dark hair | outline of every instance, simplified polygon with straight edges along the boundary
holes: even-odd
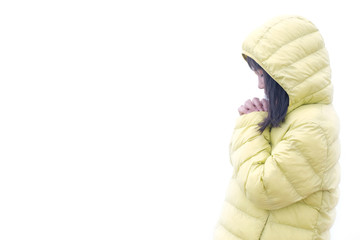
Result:
[[[264,76],[265,93],[268,98],[269,103],[268,110],[268,115],[259,125],[259,131],[262,133],[269,124],[272,127],[279,127],[281,122],[284,122],[288,107],[289,103],[289,97],[287,93],[268,73],[254,60],[247,55],[246,59],[249,66],[254,72],[260,69],[263,70]]]

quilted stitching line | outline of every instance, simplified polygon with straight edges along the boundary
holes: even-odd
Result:
[[[307,157],[304,156],[303,152],[298,149],[300,148],[295,148],[295,149],[297,152],[298,153],[303,157],[303,160],[304,158],[306,162],[311,168],[315,174],[316,175],[320,178],[322,177],[317,173],[317,172],[313,166],[309,161]],[[288,140],[283,140],[286,141],[290,143],[292,141]]]
[[[284,171],[276,160],[274,156],[273,159],[280,170],[285,177],[288,182],[289,182],[291,186],[298,195],[299,196],[302,198],[304,197],[300,194],[299,193],[296,189],[293,184],[289,179],[287,175],[286,175]]]
[[[257,135],[249,137],[244,139],[244,137],[239,137],[242,135],[244,135],[244,133],[250,130],[251,130],[252,127],[250,126],[251,127],[243,128],[238,137],[233,140],[233,144],[231,145],[239,145],[238,147],[233,149],[235,151],[245,144],[252,141],[261,135]],[[239,144],[239,142],[241,143],[242,141],[242,144]],[[233,136],[235,135],[234,133]]]
[[[281,22],[285,20],[288,20],[294,18],[299,18],[297,17],[289,17],[287,18],[281,19],[272,25],[270,26],[265,30],[263,34],[258,40],[253,49],[253,53],[254,52],[260,41],[263,40],[264,36],[269,32],[269,30]]]
[[[219,223],[219,227],[220,226],[223,228],[232,235],[241,240],[243,239],[238,236],[238,235],[234,233],[229,229],[220,221]]]
[[[312,229],[306,228],[294,226],[289,224],[277,222],[272,221],[273,224],[275,224],[287,226],[292,227],[298,229],[305,230],[303,231],[308,231],[312,232],[314,230]]]
[[[232,203],[227,199],[225,199],[226,202],[234,208],[239,211],[255,219],[259,219],[257,217],[253,216],[250,214],[239,208]]]
[[[312,96],[317,93],[324,90],[325,89],[331,85],[332,84],[329,80],[328,84],[321,89],[317,91],[312,93],[311,96]],[[302,101],[300,101],[292,103],[293,106],[298,104]],[[325,96],[323,99],[324,99],[327,97]],[[304,100],[303,98],[302,100]],[[302,103],[301,105],[303,105]]]
[[[263,152],[266,148],[265,149],[261,149],[253,155],[245,159],[239,164],[239,168],[245,163],[247,162],[258,155]]]
[[[318,28],[317,30],[310,32],[295,38],[284,44],[278,48],[271,54],[270,55],[269,57],[261,61],[265,62],[266,61],[276,54],[279,50],[295,41],[299,39],[307,36],[314,33],[319,32]]]
[[[307,81],[307,80],[315,75],[321,71],[328,67],[330,67],[329,63],[328,65],[327,63],[326,65],[322,67],[307,77],[301,80],[300,79],[300,83],[294,86],[290,89],[293,90],[295,88],[296,88]],[[324,88],[328,86],[327,84],[325,87],[319,90],[320,91],[324,89]],[[312,94],[319,92],[317,91],[313,93]]]
[[[326,47],[324,46],[314,51],[299,59],[298,59],[287,66],[288,67],[292,66],[296,63],[297,63],[302,60],[322,50]]]

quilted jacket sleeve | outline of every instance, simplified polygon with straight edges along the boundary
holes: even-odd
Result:
[[[286,133],[273,149],[270,138],[269,127],[261,135],[258,129],[258,124],[265,118],[267,113],[263,112],[253,112],[240,116],[236,121],[236,126],[231,140],[230,149],[230,161],[234,168],[234,173],[237,181],[241,189],[245,194],[247,198],[260,208],[270,210],[284,207],[307,197],[312,193],[321,190],[323,165],[327,157],[327,140],[322,129],[317,124],[310,122],[294,124],[290,126]]]

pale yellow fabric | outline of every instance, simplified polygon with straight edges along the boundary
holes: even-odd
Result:
[[[243,43],[243,57],[249,56],[262,66],[288,93],[290,102],[285,121],[279,128],[268,128],[261,134],[257,131],[259,123],[267,116],[267,112],[254,112],[240,116],[236,119],[234,130],[229,147],[230,159],[233,169],[219,219],[214,230],[214,240],[330,240],[329,230],[335,220],[335,209],[339,195],[338,187],[340,176],[339,158],[340,154],[339,127],[339,120],[332,104],[332,93],[331,72],[328,54],[319,31],[313,23],[301,16],[283,15],[273,18],[252,32]]]

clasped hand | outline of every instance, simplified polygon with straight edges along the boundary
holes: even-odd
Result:
[[[245,103],[245,104],[240,106],[238,109],[238,110],[240,114],[241,115],[249,113],[256,111],[268,111],[268,100],[264,99],[258,100],[260,99],[255,97],[253,100],[248,99]]]

